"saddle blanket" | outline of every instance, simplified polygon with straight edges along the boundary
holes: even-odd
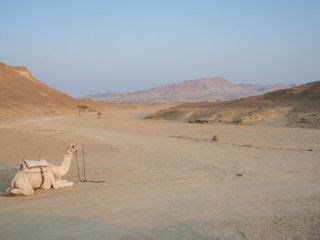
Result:
[[[43,160],[24,160],[24,163],[27,168],[45,167],[48,167],[48,162],[47,164],[46,160],[42,159]]]

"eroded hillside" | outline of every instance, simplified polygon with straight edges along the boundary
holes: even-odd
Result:
[[[1,63],[0,64],[0,116],[16,116],[23,115],[44,114],[53,113],[76,112],[79,105],[85,105],[91,108],[101,107],[104,104],[94,102],[90,100],[83,100],[74,98],[52,88],[35,78],[27,68],[23,67],[14,67]]]
[[[167,109],[162,110],[148,116],[147,119],[156,119],[179,120],[188,121],[192,123],[223,123],[246,124],[264,124],[283,125],[295,127],[301,127],[320,128],[320,81],[317,81],[292,88],[275,91],[262,95],[222,102],[207,102],[187,104],[183,104]]]

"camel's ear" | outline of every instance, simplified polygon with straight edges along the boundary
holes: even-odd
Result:
[[[24,167],[25,160],[26,156],[24,155],[21,162],[20,166],[20,170],[22,170]]]
[[[21,164],[22,163],[26,160],[26,156],[25,154],[22,158]]]

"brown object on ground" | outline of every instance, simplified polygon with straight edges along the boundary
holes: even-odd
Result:
[[[232,122],[235,123],[237,125],[243,125],[243,120],[241,119],[239,119]]]
[[[213,142],[218,141],[219,141],[219,139],[217,135],[215,135],[212,137],[212,141],[215,141]]]
[[[179,120],[191,122],[195,122],[200,118],[203,124],[206,120],[209,123],[234,123],[240,125],[261,124],[309,128],[320,128],[320,80],[292,88],[275,91],[263,95],[228,101],[222,102],[208,102],[184,104],[178,105],[167,109],[161,110],[148,116],[147,119],[156,119]]]

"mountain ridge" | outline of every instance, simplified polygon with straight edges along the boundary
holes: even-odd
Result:
[[[248,97],[239,99],[220,102],[209,102],[187,103],[175,106],[168,109],[161,110],[148,116],[147,119],[154,119],[177,120],[186,121],[192,123],[233,123],[241,125],[252,124],[267,124],[297,127],[320,128],[320,81],[316,81],[291,88],[269,92],[262,95]]]
[[[165,103],[187,102],[210,101],[217,101],[235,99],[264,93],[271,90],[275,90],[292,87],[294,84],[278,84],[268,85],[246,84],[236,84],[222,77],[216,77],[212,78],[202,78],[190,80],[186,80],[178,83],[168,84],[151,88],[150,89],[124,93],[100,93],[87,96],[92,99],[119,103],[143,103],[141,102],[152,103],[156,102]]]

